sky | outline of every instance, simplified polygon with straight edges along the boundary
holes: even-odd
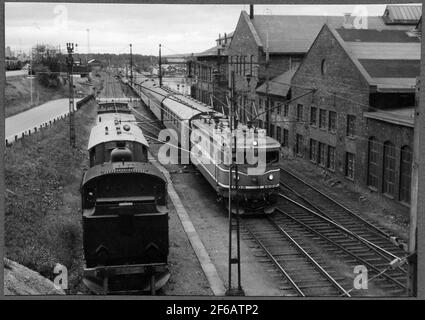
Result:
[[[130,42],[133,46],[133,53],[158,55],[158,44],[162,44],[164,56],[180,53],[194,53],[203,51],[215,45],[215,41],[219,34],[228,33],[235,29],[241,10],[249,11],[249,5],[176,5],[154,4],[87,4],[65,3],[5,3],[5,44],[15,51],[21,50],[27,52],[33,45],[40,43],[60,46],[63,51],[67,42],[73,42],[78,44],[77,53],[128,53]],[[384,5],[352,6],[314,6],[254,5],[255,14],[341,15],[354,11],[365,12],[369,15],[382,15],[385,9]]]

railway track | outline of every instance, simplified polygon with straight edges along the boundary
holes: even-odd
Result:
[[[335,275],[326,271],[328,267],[322,259],[307,252],[303,247],[303,243],[298,239],[287,232],[286,227],[276,220],[276,215],[265,218],[258,218],[242,219],[242,225],[243,229],[256,244],[261,248],[265,255],[283,277],[283,286],[281,286],[285,296],[299,296],[303,297],[310,296],[343,296],[350,297],[350,295],[339,282],[344,279],[335,277]]]
[[[286,226],[289,234],[302,239],[309,244],[309,251],[319,247],[337,257],[342,264],[348,267],[347,271],[351,270],[353,276],[353,268],[358,265],[364,265],[367,269],[369,278],[375,277],[384,269],[388,267],[390,261],[405,255],[403,251],[390,242],[386,233],[380,229],[339,204],[308,185],[299,185],[303,182],[290,173],[289,177],[283,174],[284,183],[282,183],[286,194],[280,194],[278,214],[278,223]],[[384,295],[397,296],[405,295],[407,275],[405,268],[391,269],[375,279],[376,286]],[[300,195],[300,188],[303,195]]]
[[[395,245],[389,240],[393,235],[381,227],[377,226],[372,222],[356,213],[334,199],[322,192],[299,177],[287,170],[281,168],[281,179],[280,183],[283,188],[285,195],[292,199],[301,203],[308,208],[328,218],[358,236],[384,254],[391,260],[395,258],[404,256],[406,252]]]

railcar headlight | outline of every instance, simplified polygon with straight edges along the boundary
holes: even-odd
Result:
[[[237,179],[236,179],[236,175],[233,175],[233,179],[238,181],[240,180],[240,176],[238,175]]]
[[[271,174],[268,176],[268,180],[272,181],[274,178],[273,174]]]
[[[254,146],[258,146],[258,141],[254,140],[253,143]]]

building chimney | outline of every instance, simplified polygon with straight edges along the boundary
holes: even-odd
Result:
[[[250,4],[250,19],[252,20],[254,17],[254,5],[252,4]]]

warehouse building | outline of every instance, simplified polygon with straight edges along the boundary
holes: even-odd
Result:
[[[292,77],[291,88],[293,101],[289,109],[289,145],[286,149],[287,153],[301,158],[325,169],[330,173],[383,193],[389,197],[408,203],[406,190],[408,183],[408,163],[411,159],[413,129],[413,119],[411,115],[415,102],[416,79],[419,75],[420,55],[420,39],[415,32],[400,30],[384,30],[331,28],[326,24],[319,33],[299,68]]]

